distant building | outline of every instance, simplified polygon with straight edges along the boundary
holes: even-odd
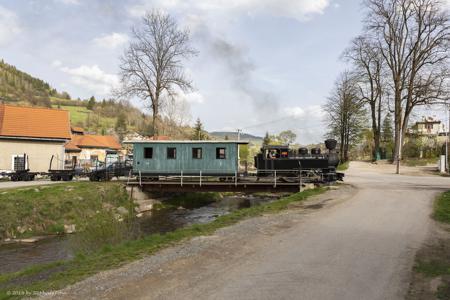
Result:
[[[39,172],[44,172],[48,170],[51,157],[55,155],[54,168],[63,168],[64,155],[66,142],[71,139],[69,111],[44,108],[30,107],[23,107],[0,104],[0,170],[5,171],[9,171],[28,168],[32,171]],[[24,154],[28,155],[28,160],[24,159]]]
[[[446,131],[445,124],[443,124],[440,120],[436,119],[433,117],[422,117],[422,121],[417,121],[412,127],[410,132],[415,134],[422,135],[446,135]]]
[[[90,166],[94,165],[98,162],[104,162],[107,154],[112,155],[112,157],[118,157],[122,156],[121,149],[122,149],[121,145],[116,137],[109,135],[104,136],[100,135],[85,134],[82,128],[76,127],[72,127],[72,133],[71,140],[65,144],[65,157],[66,165],[69,166],[75,165]]]
[[[422,117],[422,119],[414,124],[410,129],[408,133],[411,135],[415,135],[425,137],[432,138],[436,138],[437,142],[441,143],[446,141],[447,135],[448,130],[443,122],[439,120],[434,117]]]

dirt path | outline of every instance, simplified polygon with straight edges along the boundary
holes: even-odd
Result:
[[[155,255],[115,270],[101,273],[62,291],[64,295],[58,294],[57,298],[78,299],[291,299],[402,299],[406,293],[415,253],[426,237],[431,225],[429,218],[433,197],[440,191],[450,188],[450,179],[440,177],[398,176],[392,174],[390,167],[369,168],[365,163],[352,163],[345,180],[355,188],[346,187],[329,192],[305,203],[303,209],[293,209],[283,214],[266,216],[245,221],[217,232],[214,236],[197,238],[185,244],[162,251]]]

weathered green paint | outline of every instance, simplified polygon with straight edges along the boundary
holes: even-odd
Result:
[[[230,142],[213,142],[209,141],[203,143],[198,141],[186,142],[156,141],[158,142],[139,142],[133,143],[133,167],[134,173],[149,174],[163,174],[180,175],[182,170],[184,175],[199,175],[201,170],[203,175],[234,175],[238,170],[238,143]],[[176,147],[176,159],[167,159],[167,147]],[[225,148],[226,154],[226,159],[216,159],[216,148]],[[192,148],[202,148],[202,159],[195,159],[192,156]],[[153,155],[152,159],[148,159],[144,158],[144,148],[153,147]]]

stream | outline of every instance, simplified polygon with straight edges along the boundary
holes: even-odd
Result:
[[[154,210],[150,214],[139,219],[139,230],[145,235],[149,235],[157,233],[166,233],[187,226],[195,224],[202,224],[212,222],[218,217],[239,209],[251,207],[276,200],[280,196],[272,195],[263,196],[245,195],[234,195],[225,197],[208,205],[193,209],[168,209]],[[71,259],[74,255],[70,245],[69,236],[62,236],[50,237],[34,243],[19,243],[0,245],[0,274],[16,272],[24,268],[38,264],[49,263],[60,260]]]

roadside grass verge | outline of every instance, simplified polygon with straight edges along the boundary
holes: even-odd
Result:
[[[421,158],[423,159],[417,158],[406,158],[401,161],[402,165],[408,166],[410,167],[425,166],[429,164],[432,164],[437,163],[438,159],[439,158]]]
[[[416,258],[416,261],[414,267],[414,271],[421,274],[425,277],[431,279],[439,277],[441,279],[441,283],[434,295],[439,299],[450,299],[450,237],[448,237],[443,239],[442,238],[435,241],[430,245],[426,245],[424,249],[422,249]],[[450,191],[448,191],[438,196],[434,204],[434,208],[433,217],[436,221],[441,222],[446,224],[450,224]]]
[[[344,171],[348,169],[349,167],[350,162],[348,160],[347,162],[341,163],[338,165],[337,170],[340,171]]]
[[[440,195],[435,202],[434,207],[434,211],[433,215],[434,219],[440,222],[449,223],[450,225],[450,191],[449,191]]]
[[[0,239],[24,237],[35,235],[59,234],[64,232],[64,225],[76,225],[77,232],[83,229],[90,219],[94,218],[98,211],[115,208],[121,206],[129,208],[131,204],[126,191],[121,184],[111,182],[105,183],[79,182],[72,182],[53,185],[0,190]]]
[[[326,191],[326,188],[315,189],[293,194],[276,201],[258,206],[238,210],[226,215],[218,217],[215,221],[205,224],[198,224],[186,227],[164,234],[153,234],[140,239],[128,241],[114,246],[105,245],[97,251],[88,255],[80,254],[76,255],[72,260],[57,263],[61,271],[55,272],[41,280],[37,280],[30,282],[23,282],[19,284],[11,284],[18,278],[24,274],[38,278],[40,273],[44,273],[50,269],[55,268],[55,264],[50,264],[32,267],[16,273],[2,275],[0,278],[0,300],[22,297],[14,295],[8,295],[8,291],[46,291],[57,290],[74,283],[101,271],[119,267],[129,262],[143,257],[143,256],[152,254],[161,249],[178,243],[184,240],[198,236],[211,235],[217,230],[224,227],[232,225],[242,220],[267,214],[277,213],[288,208],[291,203],[302,201],[309,197],[320,194]]]

